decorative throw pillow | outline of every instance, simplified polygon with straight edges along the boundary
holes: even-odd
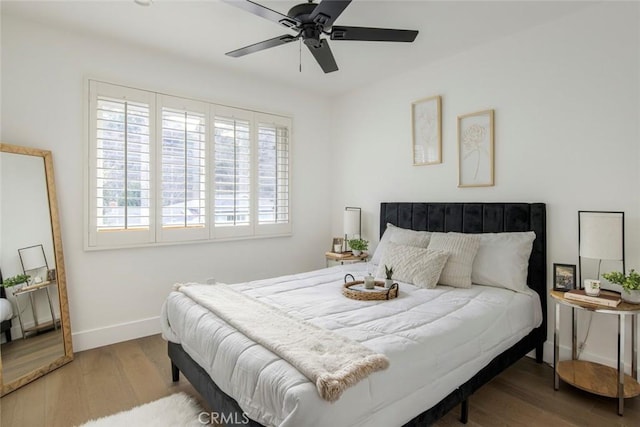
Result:
[[[413,246],[396,244],[392,242],[388,242],[387,247],[377,271],[376,277],[385,277],[385,265],[393,268],[393,278],[400,281],[413,284],[419,287],[430,289],[435,288],[441,273],[449,255],[448,253],[441,251],[435,251],[423,248]]]
[[[533,242],[536,236],[534,232],[507,232],[505,233],[486,233],[478,234],[480,241],[478,252],[473,263],[471,279],[472,283],[506,288],[519,292],[529,293],[527,282],[529,258],[532,250]]]
[[[387,247],[387,242],[392,242],[398,244],[418,247],[427,248],[429,244],[430,237],[432,233],[424,231],[417,231],[398,227],[390,223],[387,223],[387,227],[377,247],[371,260],[371,263],[375,265],[379,265],[382,258]]]
[[[471,277],[473,262],[479,247],[480,240],[478,236],[473,234],[451,233],[436,233],[432,234],[428,249],[448,252],[449,256],[439,280],[440,284],[463,288],[470,288],[472,283]]]

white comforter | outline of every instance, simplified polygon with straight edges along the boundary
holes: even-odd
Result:
[[[435,404],[471,377],[497,355],[513,345],[541,323],[541,311],[537,294],[529,295],[498,288],[474,285],[471,289],[459,289],[443,286],[428,290],[401,283],[399,297],[393,300],[376,302],[351,300],[340,294],[345,273],[362,276],[367,264],[353,264],[294,275],[233,285],[237,289],[292,314],[360,342],[374,351],[385,354],[392,362],[387,370],[375,373],[346,391],[338,401],[330,403],[321,399],[312,383],[288,363],[246,337],[182,293],[172,291],[163,308],[163,334],[166,339],[181,344],[188,354],[207,371],[217,385],[236,400],[249,417],[265,425],[286,427],[313,426],[399,426]]]
[[[2,298],[0,298],[0,322],[11,319],[13,316],[13,311],[11,303],[8,299]]]

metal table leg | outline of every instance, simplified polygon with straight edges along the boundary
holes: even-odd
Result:
[[[555,317],[554,340],[554,390],[558,390],[559,388],[558,363],[559,359],[559,340],[560,318],[560,304],[555,303]]]
[[[34,320],[34,324],[36,327],[39,326],[39,322],[37,317],[37,313],[34,302],[34,292],[29,292],[29,297],[32,313],[33,318]]]
[[[571,309],[572,313],[572,357],[573,361],[578,359],[577,348],[577,318],[576,309],[572,307]]]
[[[24,327],[21,315],[20,299],[19,295],[14,295],[16,301],[17,311],[18,318],[22,336],[22,340],[26,338],[24,330]]]
[[[58,330],[57,329],[56,321],[50,294],[48,287],[45,287],[45,292],[46,290],[49,305],[51,314],[52,321],[54,329],[54,330]]]
[[[637,373],[637,318],[637,314],[633,314],[631,317],[632,326],[631,330],[632,336],[632,377],[636,380],[638,380]]]
[[[618,414],[622,417],[624,410],[624,360],[625,318],[625,314],[619,314],[618,337]]]

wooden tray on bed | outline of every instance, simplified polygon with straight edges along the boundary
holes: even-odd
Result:
[[[343,295],[351,299],[368,301],[373,300],[388,300],[396,298],[398,294],[399,285],[395,283],[389,288],[385,288],[383,281],[374,281],[374,289],[364,289],[364,281],[352,281],[344,283],[342,291]]]

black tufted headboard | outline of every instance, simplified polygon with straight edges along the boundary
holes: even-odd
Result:
[[[547,264],[546,259],[546,204],[540,203],[424,203],[398,202],[400,203],[382,203],[380,214],[380,237],[384,232],[388,222],[399,227],[421,231],[474,233],[535,231],[536,236],[530,258],[527,282],[530,288],[539,293],[543,315],[543,323],[540,328],[540,334],[546,338]]]

